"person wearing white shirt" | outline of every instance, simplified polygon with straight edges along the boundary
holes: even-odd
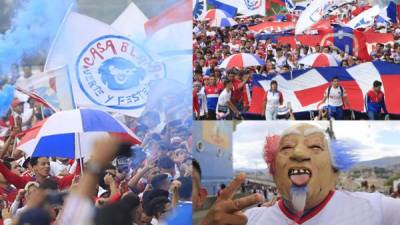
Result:
[[[343,108],[345,106],[350,109],[350,106],[348,98],[344,88],[343,87],[339,85],[339,81],[338,77],[334,77],[332,80],[331,85],[327,88],[325,92],[324,97],[321,103],[324,104],[327,100],[329,118],[333,118],[336,120],[342,120],[344,119],[344,115]]]
[[[219,96],[218,99],[216,110],[216,115],[218,120],[231,119],[230,114],[231,110],[237,115],[235,116],[239,116],[240,112],[239,111],[231,101],[232,87],[232,83],[229,79],[225,79],[227,80],[224,80],[224,89]]]
[[[283,104],[283,97],[282,93],[278,90],[278,85],[277,81],[273,80],[272,80],[270,84],[270,88],[271,89],[266,92],[264,101],[263,106],[263,110],[264,110],[262,114],[263,116],[265,115],[266,120],[276,120],[279,106]]]

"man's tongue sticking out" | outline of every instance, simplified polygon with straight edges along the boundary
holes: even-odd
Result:
[[[290,179],[294,185],[295,184],[297,186],[302,186],[306,185],[310,178],[310,175],[306,174],[303,174],[299,175],[292,175],[291,174]]]

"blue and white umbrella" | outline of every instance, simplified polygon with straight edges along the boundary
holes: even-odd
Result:
[[[74,158],[87,157],[90,155],[90,151],[95,141],[108,136],[116,136],[124,141],[127,141],[133,144],[141,144],[140,140],[129,128],[106,112],[92,109],[76,109],[72,110],[58,112],[49,117],[46,121],[40,123],[30,129],[21,140],[19,144],[18,149],[22,150],[30,156],[37,157],[41,156],[54,157]]]

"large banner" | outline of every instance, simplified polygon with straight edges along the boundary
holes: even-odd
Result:
[[[351,109],[357,111],[365,112],[364,105],[364,98],[366,94],[372,87],[374,81],[377,80],[383,83],[383,90],[385,94],[386,105],[390,114],[400,114],[400,89],[398,88],[400,84],[400,65],[388,63],[380,61],[376,61],[362,64],[348,68],[342,67],[332,67],[318,68],[306,70],[297,70],[290,73],[286,73],[276,76],[269,76],[253,75],[253,86],[251,106],[249,112],[257,114],[261,113],[265,92],[269,89],[271,80],[276,80],[280,91],[282,92],[285,103],[289,102],[294,112],[300,112],[316,110],[323,97],[324,93],[328,87],[333,77],[338,77],[340,81],[340,85],[344,88],[349,98]]]
[[[299,35],[297,36],[282,36],[277,38],[277,42],[284,44],[291,44],[291,46],[295,46],[296,44],[296,40],[302,44],[302,45],[306,45],[315,47],[317,45],[321,45],[321,41],[323,37],[322,35]],[[367,32],[363,33],[369,54],[373,49],[373,47],[378,43],[387,44],[391,43],[392,45],[394,41],[394,37],[392,33],[387,33],[381,34],[383,33],[370,32]]]

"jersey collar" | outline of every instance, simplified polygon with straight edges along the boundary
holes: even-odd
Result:
[[[289,211],[286,207],[283,202],[283,200],[280,200],[278,203],[279,208],[288,218],[292,220],[298,224],[302,224],[315,216],[326,206],[333,196],[334,195],[334,191],[330,191],[327,197],[317,206],[306,213],[306,214],[299,218],[298,216]]]

